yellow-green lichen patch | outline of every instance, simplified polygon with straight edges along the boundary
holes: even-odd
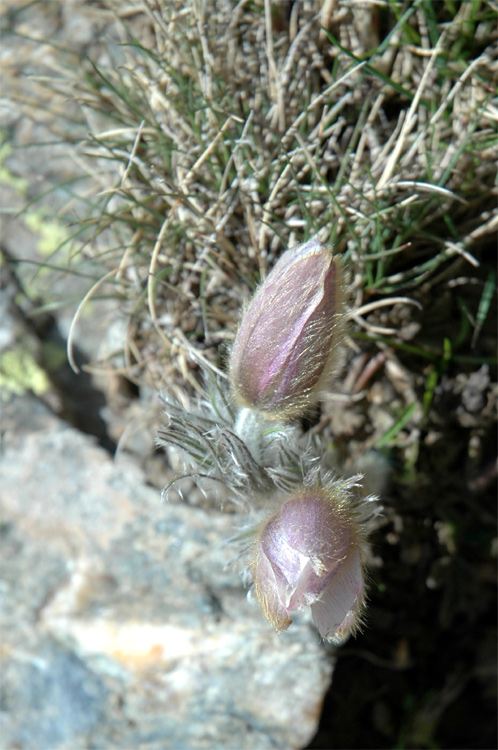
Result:
[[[30,352],[17,349],[19,350],[7,350],[0,355],[0,388],[11,393],[20,394],[30,391],[37,395],[41,395],[47,391],[50,387],[50,381],[46,373],[38,364]]]

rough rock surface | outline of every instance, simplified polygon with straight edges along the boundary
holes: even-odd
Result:
[[[248,601],[237,570],[229,565],[233,552],[222,544],[238,523],[235,516],[174,503],[161,505],[158,492],[145,484],[141,472],[127,456],[113,460],[95,441],[52,415],[38,399],[26,396],[12,396],[2,407],[3,444],[0,462],[1,503],[1,568],[2,694],[0,725],[3,749],[34,748],[38,750],[94,748],[296,748],[305,746],[316,730],[322,699],[330,681],[331,664],[310,624],[302,620],[279,638],[267,624],[257,606]]]

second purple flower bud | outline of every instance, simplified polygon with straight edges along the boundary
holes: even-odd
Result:
[[[339,489],[307,488],[303,487],[285,500],[278,511],[263,523],[259,531],[251,567],[256,595],[266,616],[279,632],[287,629],[292,621],[291,613],[306,605],[310,606],[313,619],[323,638],[337,640],[358,627],[365,598],[364,571],[364,535],[361,524],[348,504],[346,495]]]

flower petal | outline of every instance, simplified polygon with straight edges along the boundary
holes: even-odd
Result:
[[[253,565],[253,574],[255,585],[255,592],[262,609],[267,618],[279,632],[285,630],[290,626],[292,619],[289,614],[280,595],[282,588],[282,582],[278,580],[275,572],[269,560],[263,552],[259,551],[256,560]]]
[[[311,609],[313,620],[323,638],[328,639],[339,638],[356,627],[364,596],[364,584],[360,552],[359,549],[352,549],[350,553],[319,599],[311,605]]]
[[[333,499],[326,492],[316,489],[314,491],[304,490],[301,496],[295,497],[283,504],[281,511],[281,522],[287,543],[293,549],[309,558],[316,574],[322,575],[331,573],[335,566],[342,562],[348,551],[351,538],[351,523],[334,505]]]

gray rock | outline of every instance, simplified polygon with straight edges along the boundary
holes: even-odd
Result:
[[[0,729],[4,748],[34,748],[38,750],[98,748],[251,748],[296,748],[305,746],[316,730],[323,698],[333,669],[316,632],[304,617],[281,636],[274,633],[256,605],[248,601],[236,566],[230,565],[234,550],[223,543],[243,520],[234,515],[173,503],[162,505],[157,491],[146,485],[141,472],[128,456],[114,460],[91,439],[56,418],[35,398],[24,396],[2,404],[4,437],[0,468],[2,514],[1,615],[3,672]]]

